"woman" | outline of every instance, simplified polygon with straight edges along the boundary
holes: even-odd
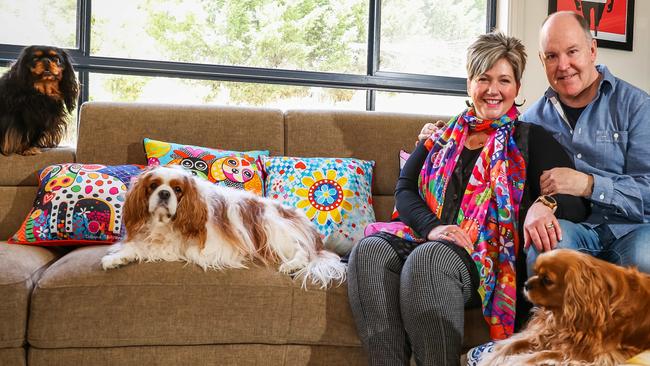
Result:
[[[559,166],[572,166],[571,161],[554,139],[540,127],[518,122],[515,104],[526,59],[524,47],[519,40],[499,33],[481,35],[469,48],[467,57],[468,93],[474,103],[425,142],[420,142],[404,166],[396,187],[396,206],[401,221],[373,227],[381,231],[362,240],[353,248],[349,263],[349,296],[358,331],[372,365],[408,365],[412,352],[417,363],[424,365],[458,365],[463,337],[464,308],[481,305],[493,339],[507,338],[514,332],[516,289],[516,259],[520,248],[519,219],[523,217],[533,198],[539,196],[539,178],[543,170]],[[568,196],[557,196],[557,217],[577,220],[586,216],[586,208],[581,199]],[[553,198],[547,197],[535,205],[552,205]],[[556,230],[549,222],[544,228]]]

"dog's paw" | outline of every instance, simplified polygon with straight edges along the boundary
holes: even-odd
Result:
[[[41,153],[41,149],[37,147],[31,147],[19,153],[20,155],[27,156],[31,156],[36,155]]]
[[[110,254],[103,257],[102,256],[101,262],[102,268],[105,270],[117,268],[123,265],[128,263],[127,259],[119,255],[114,254]]]

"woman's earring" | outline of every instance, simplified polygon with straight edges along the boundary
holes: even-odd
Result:
[[[471,99],[467,99],[466,101],[465,99],[465,104],[466,104],[468,108],[473,108],[474,106],[473,101],[472,103]]]
[[[519,103],[515,100],[514,104],[516,107],[520,107],[526,103],[526,98],[523,98],[523,101],[520,103]]]

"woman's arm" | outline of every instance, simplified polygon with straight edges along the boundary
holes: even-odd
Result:
[[[542,127],[537,125],[531,125],[529,135],[529,164],[527,170],[527,174],[530,192],[532,199],[534,200],[541,195],[540,178],[543,172],[550,169],[558,167],[567,167],[575,170],[574,163],[562,147],[553,136]],[[551,196],[556,200],[558,205],[555,215],[558,219],[564,219],[576,222],[584,221],[590,213],[589,202],[583,198],[570,195],[560,194]]]
[[[421,140],[406,162],[401,172],[396,186],[395,193],[396,208],[399,213],[400,220],[413,229],[421,237],[426,238],[434,227],[440,225],[440,221],[420,196],[418,185],[418,178],[429,151],[425,147]]]

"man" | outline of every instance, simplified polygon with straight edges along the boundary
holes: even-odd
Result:
[[[568,248],[583,251],[613,263],[626,266],[633,265],[650,274],[650,96],[645,92],[613,76],[605,66],[595,64],[597,53],[596,43],[584,18],[572,12],[559,12],[547,17],[540,32],[540,55],[550,87],[543,96],[522,115],[521,120],[542,125],[563,145],[568,154],[574,157],[576,169],[560,168],[551,169],[542,175],[540,184],[544,197],[531,206],[524,225],[525,243],[529,245],[527,261],[529,276],[538,253],[558,248]],[[554,194],[567,194],[583,197],[591,201],[592,211],[586,222],[578,224],[563,220],[556,220],[553,214],[553,198]]]

